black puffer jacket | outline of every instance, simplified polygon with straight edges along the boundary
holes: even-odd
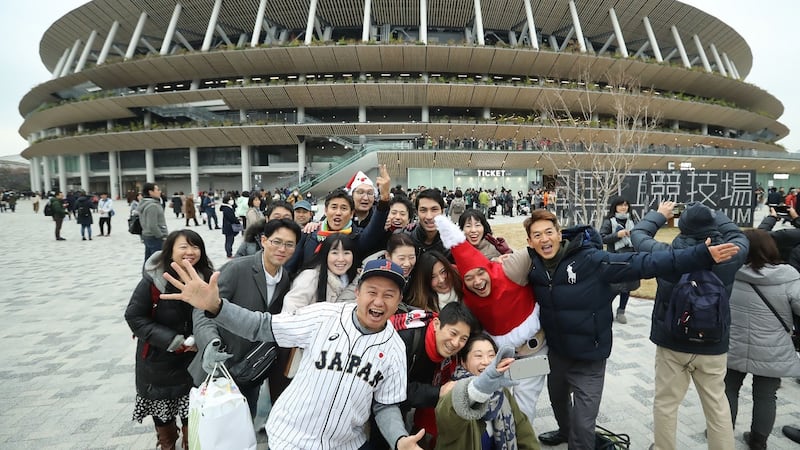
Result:
[[[658,273],[680,273],[708,267],[714,262],[704,244],[679,251],[668,250],[655,253],[612,253],[602,250],[602,240],[596,230],[587,225],[562,230],[562,245],[567,247],[551,276],[537,252],[528,248],[533,267],[529,275],[529,282],[534,290],[536,300],[540,307],[540,321],[546,335],[550,351],[567,358],[590,361],[606,359],[610,355],[612,344],[612,301],[617,294],[609,284],[655,277]]]
[[[125,312],[125,319],[137,339],[136,360],[136,392],[142,397],[150,399],[175,399],[187,394],[193,385],[187,369],[196,352],[175,353],[166,351],[177,334],[189,337],[192,333],[192,307],[184,302],[176,301],[159,301],[152,317],[153,306],[151,286],[155,285],[159,293],[176,291],[170,284],[168,289],[162,275],[164,271],[158,264],[162,252],[157,252],[146,261],[143,277],[135,289]]]

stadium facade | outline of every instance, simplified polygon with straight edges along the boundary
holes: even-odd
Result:
[[[24,122],[18,131],[30,144],[21,154],[32,162],[31,187],[37,189],[110,191],[114,198],[151,180],[160,183],[166,192],[300,185],[321,192],[345,183],[357,169],[372,173],[377,164],[387,164],[396,182],[412,185],[508,187],[520,190],[573,163],[583,165],[581,158],[568,161],[563,143],[614,142],[615,96],[647,99],[650,114],[659,120],[635,149],[634,168],[665,170],[689,165],[710,170],[754,170],[764,186],[774,173],[798,174],[800,159],[774,143],[790,131],[778,120],[784,111],[780,100],[745,80],[754,61],[749,46],[733,28],[699,9],[671,0],[301,0],[94,0],[53,22],[40,41],[40,56],[53,77],[30,90],[18,105]],[[565,107],[578,117],[586,100],[594,106],[584,122],[561,127],[553,120],[552,98],[563,99]],[[636,80],[640,89],[625,91],[615,76]]]

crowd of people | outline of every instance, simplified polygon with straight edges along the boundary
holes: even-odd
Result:
[[[675,213],[675,203],[666,200],[636,223],[628,213],[631,204],[624,198],[613,198],[600,231],[586,225],[562,229],[553,210],[554,198],[545,190],[523,192],[393,187],[384,166],[374,181],[361,172],[321,201],[318,221],[310,198],[296,192],[276,196],[260,192],[189,194],[176,193],[166,201],[157,184],[147,183],[131,208],[141,221],[145,255],[143,275],[124,316],[137,338],[135,421],[152,416],[160,449],[187,447],[189,389],[200,384],[218,363],[228,365],[254,417],[266,397],[272,404],[264,428],[271,448],[434,449],[532,449],[564,443],[575,449],[595,449],[595,430],[612,343],[612,324],[626,324],[625,307],[640,279],[655,278],[658,284],[649,338],[656,346],[653,415],[654,449],[675,449],[678,409],[691,381],[698,391],[706,420],[709,449],[732,449],[740,388],[746,375],[753,374],[753,421],[743,437],[749,448],[764,449],[775,421],[775,393],[781,377],[800,377],[800,360],[778,320],[792,327],[792,314],[800,315],[800,219],[793,206],[786,204],[788,219],[797,229],[770,230],[782,218],[774,207],[758,230],[742,231],[728,217],[701,204],[688,204],[680,216],[678,236],[668,245],[653,237]],[[684,341],[671,334],[667,310],[683,273],[713,271],[730,297],[730,313],[715,343]],[[512,250],[487,221],[494,214],[518,214],[521,200],[531,206],[523,224],[528,246]],[[236,367],[263,341],[275,345],[277,357],[261,379],[237,379]],[[224,233],[227,262],[215,273],[201,236],[192,230],[191,223]],[[111,232],[111,202],[104,193],[95,202],[84,193],[75,199],[78,220],[85,205],[100,215],[101,236]],[[546,383],[558,428],[538,434],[532,429],[539,397]],[[49,201],[59,240],[61,222],[71,209],[61,192]],[[513,378],[514,366],[546,356],[548,370]],[[164,214],[186,219],[186,228],[168,232]],[[785,426],[784,433],[800,442],[800,430]],[[234,237],[242,235],[241,246],[233,249]]]

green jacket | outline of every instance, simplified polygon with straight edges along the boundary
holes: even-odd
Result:
[[[467,387],[472,378],[467,378],[458,381],[452,390],[438,400],[435,412],[437,425],[439,431],[435,449],[440,450],[450,449],[469,450],[481,450],[481,437],[486,428],[486,422],[480,419],[486,412],[486,403],[480,404],[472,403],[468,400]],[[540,445],[532,426],[527,417],[520,409],[516,401],[508,390],[504,389],[505,400],[509,402],[515,421],[517,446],[519,450],[540,450]],[[464,414],[464,410],[472,417],[478,417],[477,419],[465,418],[456,412],[456,408]]]
[[[67,214],[67,212],[63,205],[63,201],[53,196],[50,200],[51,209],[52,213],[52,217],[55,219],[61,218],[62,220]]]

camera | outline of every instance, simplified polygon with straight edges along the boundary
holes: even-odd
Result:
[[[686,208],[686,204],[682,203],[676,203],[673,208],[672,213],[674,217],[680,217],[680,216],[685,209]]]
[[[769,204],[769,207],[774,209],[777,215],[782,217],[786,217],[790,216],[788,211],[789,207],[787,205]]]

